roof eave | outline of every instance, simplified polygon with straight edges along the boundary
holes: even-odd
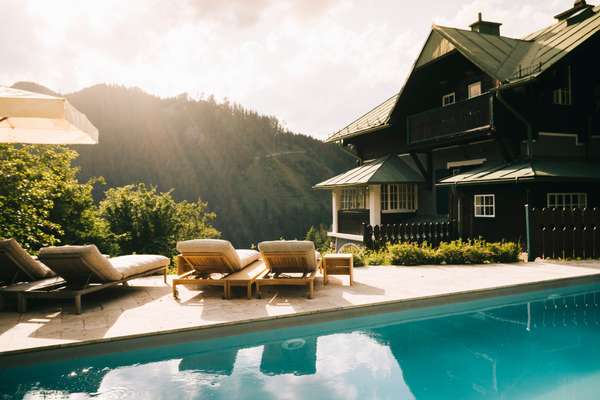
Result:
[[[381,130],[391,127],[391,125],[387,123],[387,120],[386,123],[382,125],[365,129],[351,133],[345,135],[340,137],[335,138],[331,137],[325,140],[326,143],[334,143],[351,138],[352,138],[363,135],[364,134],[375,132]]]

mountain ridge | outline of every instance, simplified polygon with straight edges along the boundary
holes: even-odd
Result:
[[[83,180],[95,176],[103,176],[108,184],[95,193],[98,199],[107,188],[139,182],[155,185],[162,191],[173,190],[173,196],[180,200],[203,200],[208,202],[209,209],[217,213],[216,227],[237,246],[247,247],[262,240],[285,238],[302,238],[310,226],[329,222],[331,201],[327,193],[312,190],[312,185],[353,166],[353,158],[338,147],[307,136],[290,132],[283,128],[275,117],[258,114],[237,104],[215,102],[213,97],[203,100],[192,99],[184,94],[175,97],[163,98],[149,94],[140,89],[115,85],[99,84],[65,95],[74,106],[87,115],[90,120],[100,131],[99,145],[72,146],[81,154],[76,163],[81,169],[80,176]],[[12,86],[26,90],[34,89],[52,91],[38,84],[22,82]]]

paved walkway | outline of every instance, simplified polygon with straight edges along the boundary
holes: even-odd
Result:
[[[13,303],[6,304],[7,309],[0,313],[0,352],[107,338],[194,327],[300,313],[443,295],[594,275],[600,275],[600,263],[585,263],[553,264],[540,262],[525,264],[499,264],[475,266],[367,267],[355,268],[355,285],[349,288],[347,277],[332,276],[328,286],[323,287],[321,277],[317,282],[315,299],[307,300],[303,289],[274,287],[264,289],[264,299],[246,300],[242,292],[234,292],[235,300],[222,300],[218,289],[197,290],[181,287],[179,301],[173,300],[170,287],[164,284],[161,277],[142,278],[132,282],[130,288],[116,287],[83,298],[84,314],[78,315],[72,314],[72,304],[44,300],[30,301],[30,312],[21,315],[13,311]]]

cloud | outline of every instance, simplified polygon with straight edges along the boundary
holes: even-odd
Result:
[[[503,22],[503,33],[518,37],[552,22],[551,16],[565,8],[563,0],[513,2],[497,0],[418,2],[339,0],[188,0],[170,3],[159,0],[103,0],[82,2],[73,0],[0,0],[4,20],[0,27],[0,50],[5,60],[0,75],[0,82],[7,84],[20,80],[33,80],[60,92],[70,92],[101,82],[138,86],[151,93],[166,97],[186,91],[193,96],[213,94],[219,99],[226,98],[283,120],[291,130],[322,137],[344,126],[399,90],[428,34],[432,22],[465,28],[475,20],[478,11],[482,11],[485,18]]]

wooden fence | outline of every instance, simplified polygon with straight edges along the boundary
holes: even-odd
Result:
[[[570,209],[560,209],[552,208],[530,209],[526,204],[525,209],[527,224],[527,240],[528,260],[533,261],[536,257],[547,258],[567,258],[580,259],[600,258],[600,208]]]
[[[382,225],[373,226],[369,225],[363,225],[363,243],[369,250],[378,249],[387,243],[393,243],[409,242],[420,243],[427,242],[436,247],[443,241],[447,242],[458,238],[457,230],[457,224],[455,220],[450,221],[409,223]]]

